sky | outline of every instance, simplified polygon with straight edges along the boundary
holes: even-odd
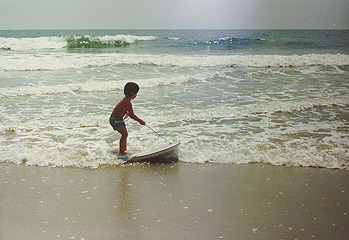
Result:
[[[19,29],[349,29],[349,0],[0,0],[0,30]]]

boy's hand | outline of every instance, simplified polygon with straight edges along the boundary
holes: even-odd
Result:
[[[138,122],[142,125],[146,125],[146,123],[142,120],[141,120]]]

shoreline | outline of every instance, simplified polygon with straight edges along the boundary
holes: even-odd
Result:
[[[348,224],[349,174],[348,170],[334,169],[278,166],[257,163],[242,165],[209,163],[197,164],[178,162],[178,163],[159,165],[127,165],[110,168],[88,169],[26,166],[7,163],[0,163],[1,208],[0,235],[1,240],[16,239],[140,239],[313,239],[343,239],[349,235]]]

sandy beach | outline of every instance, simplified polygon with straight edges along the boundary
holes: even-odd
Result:
[[[4,240],[97,239],[103,240],[116,239],[249,239],[346,239],[349,235],[348,221],[349,205],[349,172],[345,170],[333,170],[318,168],[284,167],[261,164],[234,165],[230,164],[192,164],[180,162],[174,164],[154,165],[127,165],[110,168],[88,169],[52,167],[34,167],[4,163],[0,164],[1,203],[0,208],[0,238]]]

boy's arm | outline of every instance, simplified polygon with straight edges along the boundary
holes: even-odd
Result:
[[[141,119],[137,117],[134,113],[131,102],[128,108],[128,113],[129,117],[137,121],[142,125],[145,125],[145,122]]]

